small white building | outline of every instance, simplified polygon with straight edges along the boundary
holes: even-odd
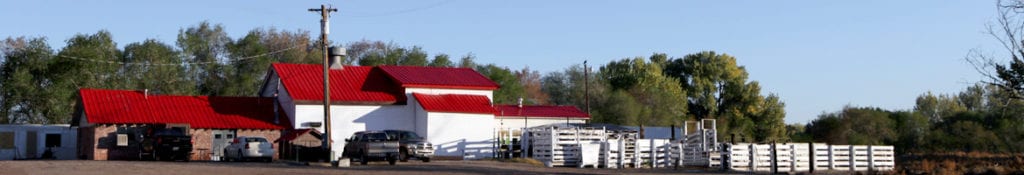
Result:
[[[0,160],[31,159],[36,159],[43,158],[44,153],[48,150],[53,153],[53,158],[64,160],[76,159],[77,131],[77,127],[71,127],[66,124],[61,125],[0,125]]]
[[[494,122],[493,91],[500,86],[472,69],[406,66],[345,66],[330,71],[331,130],[329,134],[334,159],[341,155],[346,138],[359,131],[394,129],[414,131],[435,145],[435,155],[440,158],[474,159],[492,156],[495,125],[486,125]],[[259,96],[264,97],[276,97],[288,119],[295,129],[311,128],[324,131],[323,86],[322,65],[312,64],[284,64],[278,63],[271,66]]]
[[[526,127],[532,127],[544,125],[555,124],[587,123],[590,119],[590,115],[574,106],[558,106],[536,105],[498,105],[494,107],[497,109],[495,125],[502,129],[512,129],[517,130]]]

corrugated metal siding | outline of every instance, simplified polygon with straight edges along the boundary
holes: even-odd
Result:
[[[81,89],[79,92],[88,122],[95,124],[150,124],[189,123],[191,128],[230,129],[283,129],[287,122],[287,117],[282,115],[280,121],[281,125],[274,125],[273,98],[245,97],[218,97],[157,95],[151,94],[147,96],[141,91],[87,89]]]
[[[433,112],[471,113],[474,114],[491,114],[495,113],[495,109],[491,106],[490,101],[486,96],[474,95],[449,94],[441,95],[431,95],[416,93],[413,94],[417,101],[426,111]]]
[[[574,106],[561,106],[539,105],[525,105],[521,108],[516,105],[498,105],[494,107],[498,110],[495,116],[501,117],[505,116],[510,117],[514,116],[519,117],[525,116],[532,117],[553,117],[586,118],[590,118],[590,116],[586,113]]]

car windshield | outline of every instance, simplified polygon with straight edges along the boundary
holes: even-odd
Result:
[[[365,135],[366,140],[388,140],[388,135],[384,133],[369,133]]]
[[[407,140],[414,139],[421,139],[415,132],[407,131],[387,131],[387,132],[392,138],[393,139]]]
[[[245,141],[248,142],[267,142],[267,140],[263,138],[245,138]]]

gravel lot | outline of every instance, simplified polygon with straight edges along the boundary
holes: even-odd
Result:
[[[414,161],[406,162],[400,162],[396,166],[389,165],[385,162],[374,162],[367,165],[357,165],[341,168],[313,166],[295,165],[281,162],[267,163],[207,162],[155,162],[133,161],[97,161],[75,160],[52,160],[50,161],[0,161],[0,174],[23,174],[27,175],[44,174],[55,174],[108,175],[115,174],[148,175],[203,174],[244,175],[276,175],[287,174],[291,175],[318,174],[451,174],[682,174],[699,174],[708,173],[694,170],[652,169],[586,169],[557,167],[553,168],[539,167],[527,164],[490,161],[437,161],[426,163]]]

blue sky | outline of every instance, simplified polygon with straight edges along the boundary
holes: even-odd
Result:
[[[962,0],[910,0],[822,1],[818,0],[766,1],[747,0],[741,1],[536,1],[532,0],[510,1],[431,0],[413,1],[377,0],[316,1],[204,1],[192,0],[170,1],[117,1],[107,0],[85,1],[56,0],[52,1],[0,1],[0,16],[4,16],[0,37],[14,36],[47,37],[55,48],[63,47],[64,40],[77,33],[93,33],[102,29],[110,30],[119,46],[151,38],[173,44],[179,29],[205,21],[223,24],[234,39],[255,28],[270,27],[287,30],[301,29],[319,34],[319,15],[305,10],[324,4],[332,4],[341,10],[333,15],[330,39],[344,43],[363,39],[390,41],[406,46],[419,45],[432,54],[445,53],[458,57],[473,52],[481,63],[493,63],[515,69],[526,67],[544,72],[558,71],[587,59],[592,64],[603,64],[618,59],[662,53],[675,57],[706,50],[733,55],[748,70],[751,80],[760,81],[763,93],[777,93],[786,104],[786,123],[806,123],[822,113],[840,110],[845,105],[879,107],[889,109],[912,109],[916,96],[930,91],[934,93],[956,93],[983,78],[963,59],[972,48],[996,55],[1004,52],[986,32],[986,24],[992,23],[996,17],[994,1]]]

